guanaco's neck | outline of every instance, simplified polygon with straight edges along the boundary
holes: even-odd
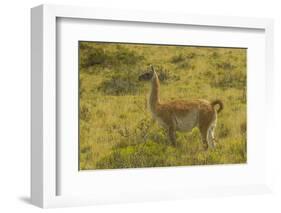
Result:
[[[149,100],[150,109],[153,111],[155,111],[157,103],[158,104],[160,104],[160,99],[159,95],[160,91],[160,85],[158,77],[156,73],[155,71],[152,79],[151,82],[151,88]]]

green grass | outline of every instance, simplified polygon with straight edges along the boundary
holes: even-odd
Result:
[[[172,166],[218,164],[225,164],[246,163],[247,158],[246,149],[246,49],[166,46],[119,44],[84,42],[80,42],[80,160],[80,170],[95,169],[130,168]],[[161,100],[192,99],[196,98],[212,100],[218,98],[224,101],[225,108],[218,116],[218,121],[216,131],[216,137],[218,144],[216,148],[205,151],[200,140],[200,134],[197,128],[188,133],[177,133],[177,146],[172,146],[167,139],[165,131],[157,124],[153,122],[146,106],[146,101],[150,86],[150,81],[140,81],[137,77],[146,72],[149,64],[153,64],[158,72],[162,76],[161,87]]]

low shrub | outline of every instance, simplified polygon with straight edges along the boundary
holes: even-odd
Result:
[[[133,76],[127,76],[129,77],[118,75],[114,75],[116,76],[113,76],[109,79],[104,81],[99,87],[98,89],[104,93],[108,95],[116,95],[135,94],[138,90],[140,85],[138,83],[134,78]]]
[[[145,143],[132,146],[128,146],[123,148],[114,149],[111,154],[103,158],[96,164],[97,168],[107,169],[122,168],[132,168],[153,167],[158,167],[170,165],[167,159],[167,155],[170,157],[176,153],[176,149],[175,148],[156,143],[152,141],[148,141]]]
[[[214,87],[223,88],[236,88],[240,89],[245,87],[244,86],[246,83],[246,75],[241,72],[234,72],[236,71],[225,69],[227,70],[220,70],[215,74],[210,76],[210,85]]]
[[[80,45],[80,67],[83,68],[88,68],[92,66],[113,67],[127,65],[135,65],[144,60],[144,56],[140,55],[134,51],[127,48],[126,47],[118,46],[114,49],[106,49],[101,46],[98,45],[94,46],[81,42]]]
[[[80,56],[81,54],[80,61],[80,66],[81,68],[85,68],[96,65],[101,65],[106,66],[110,64],[111,64],[112,57],[111,57],[110,53],[107,52],[101,48],[96,47],[98,48],[91,47],[89,46],[90,47],[85,47],[81,49],[80,50]]]
[[[127,48],[120,46],[118,46],[116,51],[113,54],[113,59],[114,59],[113,63],[115,64],[124,65],[122,64],[129,65],[135,65],[144,60],[144,56],[142,55],[137,54],[135,51],[127,49]]]
[[[184,61],[185,61],[185,56],[184,58],[183,54],[178,54],[180,55],[176,55],[171,58],[171,63],[178,64],[176,63],[180,63]]]

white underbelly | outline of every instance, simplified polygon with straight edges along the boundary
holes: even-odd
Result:
[[[181,116],[175,115],[175,125],[177,130],[180,131],[189,131],[191,130],[197,125],[198,121],[198,114],[196,110],[194,110],[184,116]]]

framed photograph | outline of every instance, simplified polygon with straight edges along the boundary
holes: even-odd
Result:
[[[49,207],[87,205],[109,203],[179,199],[191,197],[251,194],[271,192],[271,176],[270,153],[273,102],[271,93],[273,89],[273,20],[267,19],[187,15],[188,14],[167,14],[137,11],[124,11],[64,6],[43,5],[31,9],[32,95],[31,192],[32,203],[41,207]]]

